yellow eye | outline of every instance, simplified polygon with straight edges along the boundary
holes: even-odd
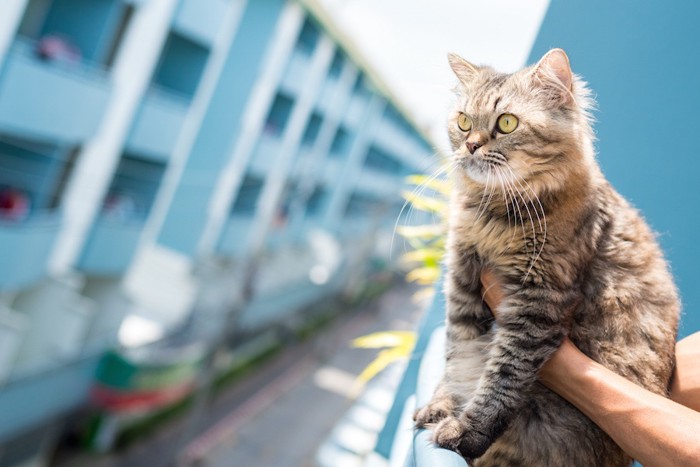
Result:
[[[462,113],[460,113],[458,117],[458,127],[464,132],[470,131],[472,126],[472,122],[471,120],[466,114]]]
[[[514,115],[510,114],[502,114],[497,121],[497,128],[499,132],[506,134],[513,132],[518,126],[519,121]]]

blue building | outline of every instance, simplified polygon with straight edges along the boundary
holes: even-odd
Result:
[[[205,335],[229,320],[227,315],[252,283],[255,293],[236,322],[252,333],[344,288],[365,275],[368,258],[380,254],[375,246],[389,235],[402,203],[399,194],[405,175],[422,171],[430,164],[431,144],[386,86],[314,0],[6,0],[0,22],[0,412],[0,465],[44,465],[60,433],[64,418],[85,405],[99,356],[108,348],[138,346],[164,339],[188,322]]]

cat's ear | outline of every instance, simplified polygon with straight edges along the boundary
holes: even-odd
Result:
[[[467,84],[472,81],[473,77],[478,73],[478,68],[462,58],[458,55],[453,53],[448,53],[448,61],[453,71],[459,80],[463,83]]]
[[[561,98],[565,101],[573,101],[573,76],[568,57],[562,49],[557,48],[551,50],[544,55],[533,69],[532,76],[539,84],[547,86],[553,86],[561,92]]]

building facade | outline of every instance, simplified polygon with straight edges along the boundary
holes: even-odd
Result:
[[[62,431],[66,416],[85,406],[99,357],[106,349],[144,345],[164,338],[189,324],[202,336],[231,321],[230,310],[249,297],[234,322],[251,332],[288,317],[313,301],[340,291],[365,271],[367,261],[391,233],[402,203],[399,195],[405,175],[425,171],[431,164],[432,146],[387,88],[314,0],[6,0],[0,22],[0,412],[0,465],[43,465]]]

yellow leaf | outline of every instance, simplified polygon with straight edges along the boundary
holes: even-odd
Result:
[[[371,334],[357,338],[352,341],[352,345],[355,347],[366,348],[371,348],[394,347],[408,344],[412,344],[415,337],[415,333],[407,331],[385,331]]]
[[[437,224],[429,224],[431,225],[408,226],[403,226],[397,227],[396,231],[402,236],[408,239],[420,239],[429,240],[444,234],[444,226]]]
[[[442,257],[444,253],[444,249],[433,248],[427,247],[417,249],[403,254],[401,257],[402,260],[409,263],[412,262],[427,262],[425,261],[437,262],[441,261]]]
[[[424,186],[433,190],[441,193],[446,196],[449,196],[451,190],[449,181],[447,179],[435,178],[430,177],[426,175],[411,175],[406,178],[407,183],[414,185],[420,186]]]
[[[433,298],[435,294],[435,287],[425,287],[420,289],[412,295],[412,301],[415,303],[429,303]]]
[[[403,198],[412,204],[414,208],[424,211],[439,213],[443,212],[446,208],[447,205],[445,201],[440,199],[417,194],[415,193],[404,191],[402,194]]]
[[[377,356],[356,378],[352,393],[357,394],[364,385],[393,362],[410,356],[415,345],[416,335],[414,332],[399,331],[390,331],[372,334],[355,339],[354,344],[357,347],[357,341],[366,340],[372,344],[371,347],[375,347],[375,344],[391,342],[396,343],[391,345],[386,349],[379,352]],[[385,345],[377,345],[380,347]]]
[[[406,276],[406,280],[410,282],[416,282],[422,285],[431,285],[439,279],[440,271],[440,267],[420,267],[422,268],[417,268],[409,272]]]

